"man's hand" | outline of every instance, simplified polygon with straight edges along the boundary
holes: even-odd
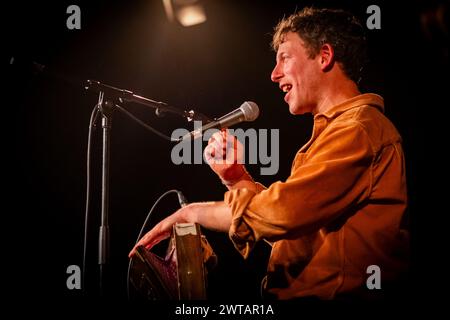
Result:
[[[228,232],[231,224],[231,209],[223,202],[199,202],[195,203],[192,203],[180,209],[160,222],[151,230],[140,239],[129,253],[129,257],[131,257],[135,254],[137,246],[145,246],[148,250],[161,241],[169,237],[172,231],[172,226],[176,223],[198,223],[204,227],[213,230],[223,232]]]
[[[225,185],[232,185],[239,181],[247,173],[243,164],[244,152],[243,146],[236,137],[230,134],[228,130],[223,130],[218,132],[217,132],[210,138],[207,146],[204,151],[204,155],[207,162],[211,168],[220,178]]]
[[[193,212],[190,208],[194,204],[191,204],[182,208],[181,208],[171,215],[161,221],[151,230],[142,237],[136,244],[130,252],[129,255],[130,259],[134,255],[138,246],[144,246],[148,249],[152,248],[155,245],[166,238],[170,237],[172,231],[172,227],[175,223],[194,222],[189,220],[196,220],[193,216]]]

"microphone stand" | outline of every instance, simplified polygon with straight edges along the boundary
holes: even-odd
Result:
[[[206,116],[192,110],[188,111],[183,111],[162,102],[158,102],[144,97],[133,94],[131,91],[120,89],[91,80],[87,80],[85,88],[99,93],[97,107],[101,113],[102,135],[102,177],[101,200],[101,224],[99,229],[98,248],[99,282],[99,291],[100,297],[104,296],[106,279],[108,274],[107,264],[108,264],[110,248],[109,243],[110,241],[108,217],[109,209],[109,178],[110,156],[110,138],[112,123],[112,116],[116,105],[114,100],[118,100],[121,102],[133,102],[154,108],[158,115],[165,112],[177,114],[185,118],[189,121],[196,120],[211,122],[211,119]]]
[[[101,223],[99,231],[98,248],[99,281],[100,297],[104,296],[104,286],[107,273],[106,266],[109,259],[109,225],[108,221],[109,205],[109,178],[110,156],[110,138],[112,122],[112,117],[114,109],[114,103],[109,100],[103,101],[104,93],[102,90],[99,94],[99,106],[102,118],[101,117],[102,131],[102,181],[101,204]]]
[[[202,121],[204,123],[208,123],[212,121],[210,118],[204,115],[197,111],[192,110],[188,111],[182,110],[179,108],[171,106],[163,102],[156,101],[145,97],[140,96],[135,94],[131,91],[114,87],[109,85],[104,84],[94,80],[87,80],[85,85],[85,89],[94,91],[99,92],[105,92],[110,97],[116,99],[121,103],[132,102],[150,107],[154,109],[157,115],[161,115],[163,113],[169,113],[176,114],[186,119],[190,122],[194,120]]]

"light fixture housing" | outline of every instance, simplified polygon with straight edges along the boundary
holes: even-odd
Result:
[[[177,22],[183,26],[187,27],[200,24],[206,21],[207,19],[204,7],[199,0],[163,0],[165,11],[169,21]]]

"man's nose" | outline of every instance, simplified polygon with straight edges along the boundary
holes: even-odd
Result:
[[[271,74],[271,80],[274,82],[279,82],[281,78],[283,75],[281,71],[280,65],[277,63],[274,68]]]

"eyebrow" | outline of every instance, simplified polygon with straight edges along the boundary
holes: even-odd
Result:
[[[278,50],[276,56],[277,61],[279,58],[281,58],[282,55],[287,53],[286,50]]]

